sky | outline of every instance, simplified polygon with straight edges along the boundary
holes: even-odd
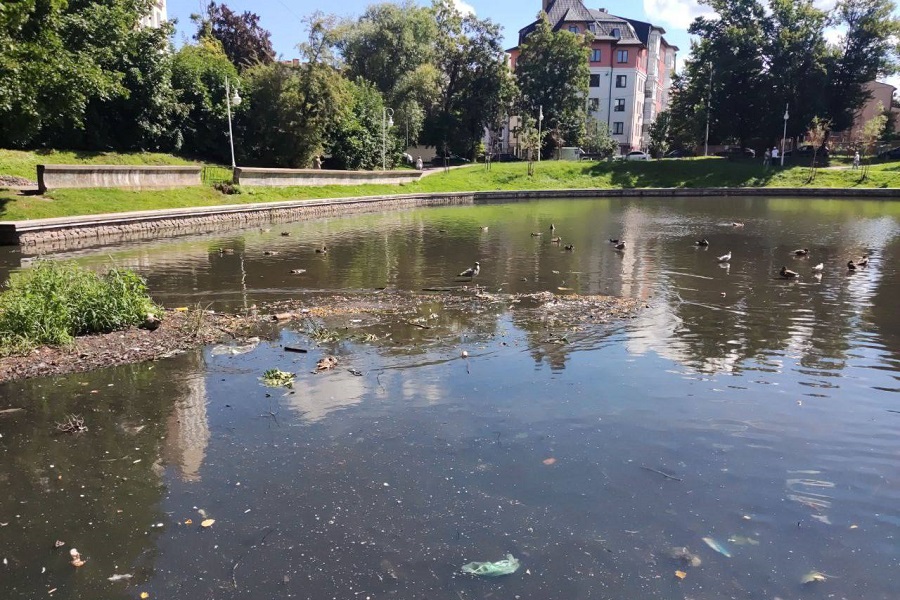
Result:
[[[383,0],[343,0],[330,4],[324,0],[218,0],[237,12],[252,11],[260,16],[260,24],[271,32],[275,52],[285,59],[299,57],[295,47],[305,36],[303,18],[317,11],[352,17],[358,16],[369,5]],[[665,28],[667,41],[679,47],[679,67],[689,53],[690,37],[687,33],[688,26],[698,16],[710,14],[710,10],[695,0],[585,0],[586,7],[605,8],[614,15],[646,21]],[[452,0],[464,11],[474,11],[479,17],[489,18],[503,26],[506,48],[516,45],[518,30],[533,21],[541,7],[541,0]],[[189,40],[194,31],[190,18],[190,14],[200,12],[206,0],[167,0],[169,19],[178,19],[177,41]],[[837,0],[816,0],[816,4],[823,8],[832,8]],[[835,41],[840,31],[830,31],[827,36]],[[900,77],[889,82],[900,88]],[[416,0],[420,4],[430,4],[430,0]]]

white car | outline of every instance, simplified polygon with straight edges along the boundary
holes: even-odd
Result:
[[[646,161],[650,160],[650,155],[644,152],[640,151],[634,151],[625,155],[625,160],[632,161]]]

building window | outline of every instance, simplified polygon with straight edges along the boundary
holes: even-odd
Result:
[[[600,75],[596,74],[591,74],[590,77],[589,86],[593,88],[597,88],[600,87]]]
[[[600,62],[601,60],[601,50],[599,49],[592,49],[591,54],[591,59],[589,59],[593,62]]]
[[[621,32],[619,28],[613,28],[611,31],[611,36],[616,39],[620,39],[621,37]]]
[[[588,106],[589,112],[599,112],[599,98],[590,98],[589,100],[589,104]]]
[[[627,63],[628,61],[628,50],[621,50],[621,49],[617,51],[617,59],[618,63]]]
[[[619,99],[615,99],[614,111],[617,112],[624,112],[625,110],[625,99],[623,98],[617,98]]]
[[[569,26],[568,29],[571,33],[577,34],[579,31],[577,26],[571,25],[573,26]]]
[[[619,88],[626,88],[627,86],[627,76],[625,75],[617,75],[616,78],[616,87]]]
[[[639,80],[638,83],[638,90],[639,92],[643,92],[644,90],[644,80]]]
[[[614,122],[613,125],[613,135],[623,135],[624,133],[624,122]]]

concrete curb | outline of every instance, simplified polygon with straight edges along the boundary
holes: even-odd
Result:
[[[144,239],[168,235],[199,234],[236,228],[330,216],[424,206],[467,205],[537,199],[572,198],[759,197],[779,197],[867,199],[900,199],[900,188],[861,189],[825,188],[645,188],[641,189],[590,189],[436,193],[375,196],[212,206],[117,213],[33,220],[0,222],[0,245],[19,245],[30,250],[47,250],[111,244],[127,239]]]

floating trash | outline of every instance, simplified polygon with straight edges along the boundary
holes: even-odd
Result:
[[[494,562],[472,562],[465,565],[461,568],[462,572],[478,576],[493,577],[508,575],[515,573],[520,568],[520,561],[508,553],[505,559]]]
[[[703,563],[700,557],[694,554],[686,547],[677,547],[670,549],[669,556],[674,559],[679,560],[692,567],[698,567]]]
[[[758,540],[748,536],[733,535],[728,538],[728,542],[739,546],[746,545],[751,545],[755,546],[761,544]]]
[[[294,374],[289,372],[282,371],[278,369],[268,369],[263,375],[261,379],[264,385],[271,387],[292,387],[294,382]]]
[[[816,571],[812,571],[804,575],[800,582],[804,584],[809,584],[817,582],[823,582],[832,577],[821,572]]]
[[[731,554],[729,550],[723,545],[714,539],[710,537],[701,538],[709,547],[726,557],[731,558]]]

